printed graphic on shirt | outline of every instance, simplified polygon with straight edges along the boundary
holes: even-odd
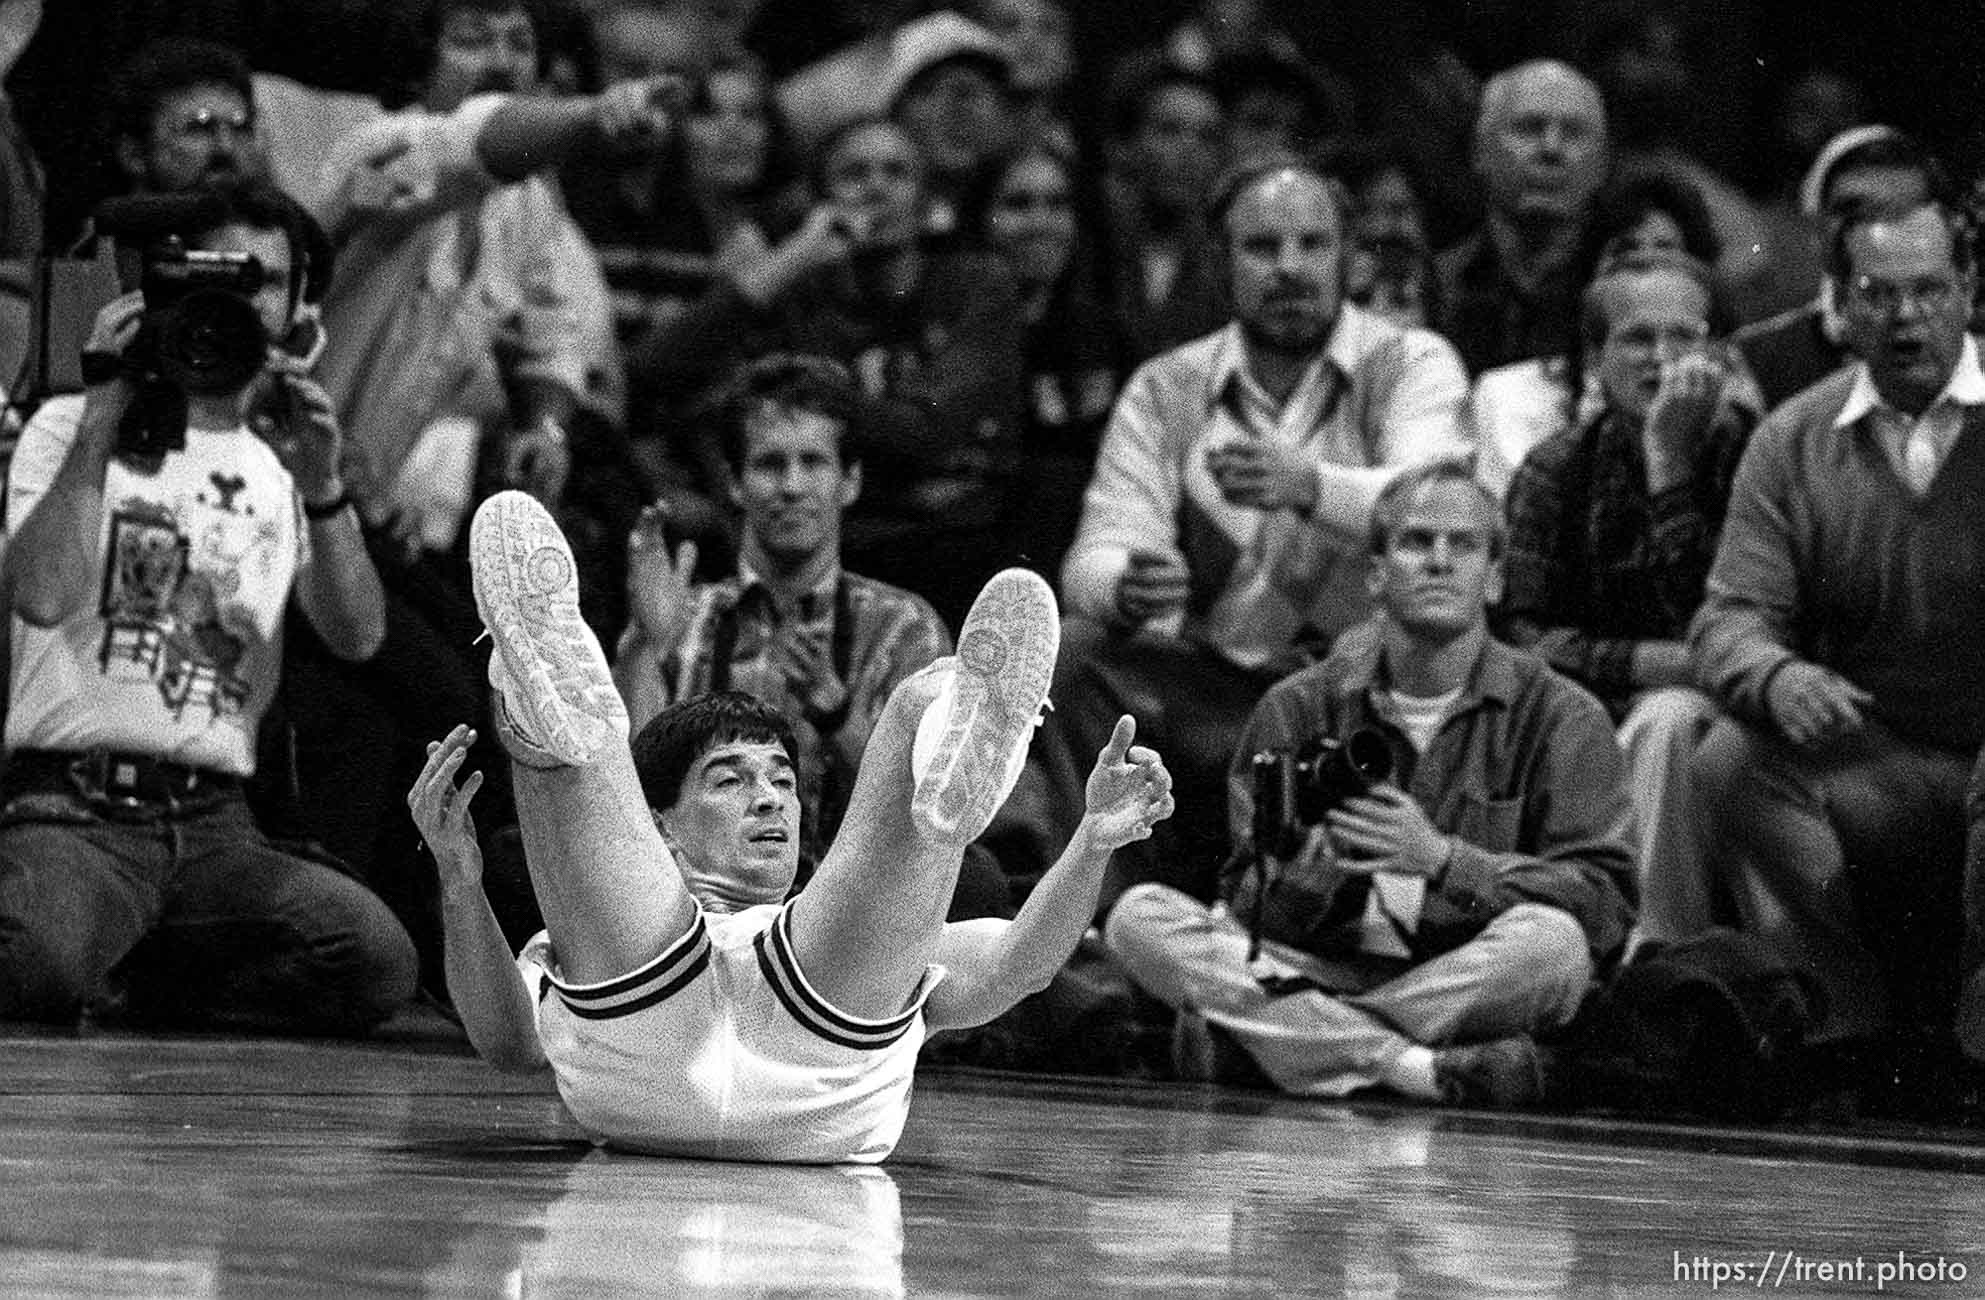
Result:
[[[213,721],[240,715],[253,689],[246,669],[263,641],[254,607],[240,600],[244,575],[275,564],[282,534],[276,520],[257,520],[238,500],[246,481],[237,476],[214,473],[198,496],[198,516],[207,521],[197,537],[189,537],[180,512],[160,502],[130,497],[111,513],[100,609],[103,630],[97,656],[99,671],[114,683],[150,682],[174,721],[186,720],[190,712]]]

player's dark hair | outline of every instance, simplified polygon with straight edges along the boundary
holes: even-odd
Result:
[[[661,711],[636,734],[631,743],[633,762],[647,804],[658,813],[676,805],[685,779],[700,757],[719,746],[735,742],[778,744],[797,770],[799,764],[798,743],[790,721],[781,711],[754,696],[738,691],[721,691],[683,700]]]

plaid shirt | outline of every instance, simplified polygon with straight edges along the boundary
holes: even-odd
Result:
[[[1749,416],[1722,415],[1704,437],[1690,481],[1650,496],[1640,434],[1608,411],[1579,429],[1554,436],[1530,452],[1515,473],[1507,499],[1509,534],[1500,632],[1514,644],[1531,648],[1555,668],[1587,685],[1618,717],[1636,689],[1632,673],[1633,647],[1642,640],[1684,640],[1715,554],[1736,466],[1749,434]]]
[[[832,567],[815,588],[783,606],[766,584],[748,572],[691,589],[692,616],[681,643],[632,668],[646,679],[630,707],[649,716],[667,704],[723,689],[741,690],[777,707],[793,720],[800,751],[800,785],[803,810],[802,853],[816,863],[834,837],[854,784],[854,770],[841,771],[831,732],[822,732],[775,663],[773,648],[788,632],[830,649],[832,661],[850,694],[847,718],[871,727],[897,684],[952,649],[950,634],[936,612],[920,596],[878,581],[847,573]],[[636,650],[634,641],[623,640],[623,654]]]

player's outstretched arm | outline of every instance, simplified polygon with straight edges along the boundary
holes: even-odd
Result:
[[[481,883],[483,863],[468,805],[483,781],[481,772],[473,772],[457,787],[454,778],[476,734],[466,726],[456,726],[442,742],[430,744],[427,762],[407,796],[415,823],[436,860],[441,889],[445,971],[450,994],[476,1052],[499,1070],[518,1071],[546,1068],[547,1062],[536,1034],[534,1010],[516,961],[489,905]]]
[[[1043,877],[1013,921],[988,918],[946,925],[937,957],[950,973],[927,1002],[926,1016],[930,1029],[963,1028],[989,1021],[1029,994],[1044,989],[1072,952],[1093,918],[1105,870],[1115,848],[1149,837],[1153,826],[1173,812],[1170,775],[1156,751],[1133,745],[1135,722],[1128,714],[1120,718],[1087,781],[1085,815],[1058,862]]]

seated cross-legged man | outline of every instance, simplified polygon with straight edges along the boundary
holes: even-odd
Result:
[[[598,1140],[629,1149],[693,1156],[805,1163],[881,1161],[893,1149],[905,1119],[917,1051],[927,1029],[980,1024],[1046,984],[1087,927],[1109,855],[1171,812],[1170,780],[1155,751],[1131,746],[1135,723],[1126,716],[1091,773],[1087,814],[1066,852],[1014,920],[944,921],[963,850],[1004,799],[1031,735],[1051,676],[1057,619],[1047,584],[1023,570],[998,574],[979,596],[961,632],[959,652],[901,684],[877,720],[839,836],[809,884],[789,899],[800,839],[794,737],[782,716],[747,696],[722,692],[669,707],[628,746],[625,717],[600,650],[579,615],[570,552],[544,510],[521,493],[499,493],[480,509],[471,537],[477,599],[496,646],[491,669],[500,735],[514,759],[518,816],[548,930],[514,960],[481,891],[468,805],[481,779],[454,780],[471,733],[460,727],[438,746],[408,799],[443,871],[449,981],[473,1043],[499,1069],[551,1068],[574,1119]]]
[[[1160,883],[1138,884],[1121,897],[1106,926],[1107,943],[1143,987],[1182,1013],[1175,1062],[1185,1076],[1235,1080],[1248,1063],[1217,1049],[1235,1042],[1277,1088],[1300,1095],[1337,1096],[1375,1085],[1415,1099],[1477,1105],[1529,1105],[1543,1094],[1542,1060],[1531,1036],[1568,1023],[1595,974],[1616,960],[1633,919],[1634,868],[1620,758],[1603,708],[1581,688],[1488,635],[1485,609],[1501,588],[1502,525],[1495,499],[1461,467],[1439,463],[1395,477],[1374,505],[1369,585],[1380,615],[1342,637],[1329,659],[1274,686],[1254,712],[1230,771],[1229,806],[1236,853],[1212,907]],[[1264,782],[1265,803],[1297,810],[1256,828],[1256,774],[1329,740],[1357,761],[1355,781],[1295,779],[1318,797],[1283,800]]]

